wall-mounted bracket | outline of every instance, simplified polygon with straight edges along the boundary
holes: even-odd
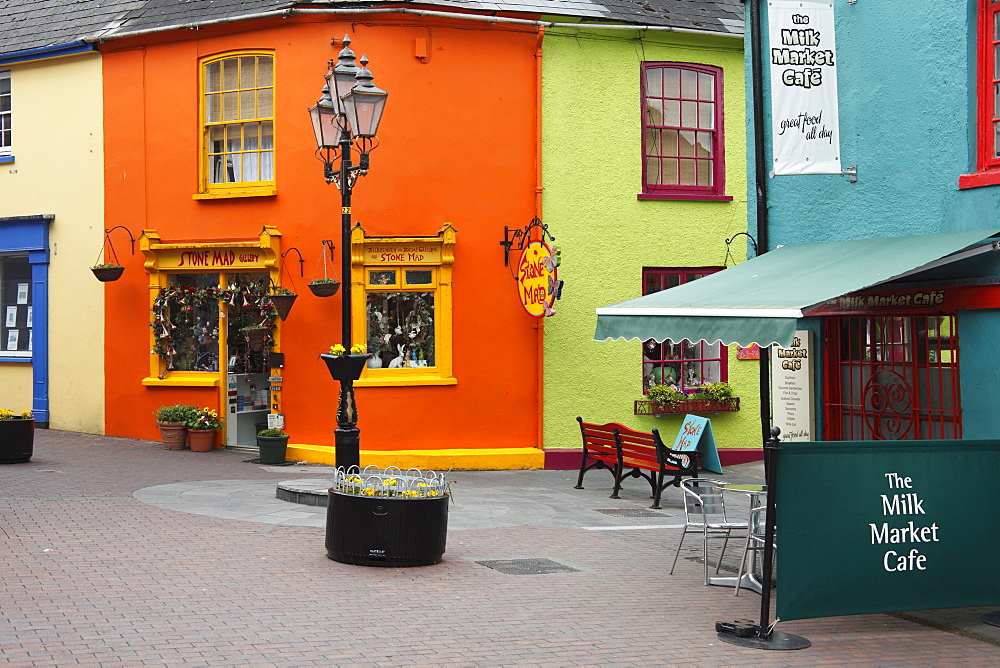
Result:
[[[856,183],[858,179],[857,178],[857,165],[852,165],[848,167],[841,170],[841,176],[848,176],[848,181],[851,183]]]
[[[550,234],[546,225],[536,216],[531,221],[527,226],[522,229],[512,229],[507,226],[504,227],[504,240],[499,242],[505,248],[504,253],[504,265],[509,266],[509,257],[512,251],[522,251],[528,243],[535,240],[542,241],[548,240],[555,241],[555,237]],[[537,239],[533,238],[533,235],[537,235]]]

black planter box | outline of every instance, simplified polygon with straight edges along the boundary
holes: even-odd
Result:
[[[424,566],[439,563],[445,551],[449,496],[430,498],[366,497],[340,493],[330,490],[329,495],[326,535],[326,550],[329,558],[342,563],[371,566],[392,567]]]
[[[33,440],[35,420],[17,417],[9,420],[0,420],[0,464],[8,464],[29,462],[33,453]]]

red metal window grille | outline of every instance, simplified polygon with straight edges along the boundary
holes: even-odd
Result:
[[[989,169],[1000,168],[1000,0],[979,0],[978,51],[978,167],[980,171]]]
[[[643,194],[720,196],[724,192],[723,125],[722,102],[722,69],[713,66],[678,63],[644,63],[641,83],[643,142]]]
[[[827,440],[872,440],[957,439],[962,437],[962,427],[959,382],[959,356],[957,320],[952,314],[926,316],[900,316],[828,318],[824,325],[827,350],[825,376],[825,428]]]
[[[710,343],[702,341],[693,343],[687,340],[676,342],[669,340],[661,342],[650,339],[643,343],[643,388],[644,394],[650,386],[662,384],[671,385],[682,391],[692,391],[703,384],[728,380],[728,347],[718,342]],[[643,295],[649,294],[685,283],[719,271],[724,267],[699,267],[701,268],[643,269]]]

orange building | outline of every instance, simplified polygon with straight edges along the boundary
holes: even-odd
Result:
[[[255,432],[270,414],[282,416],[291,438],[288,458],[331,463],[339,388],[318,356],[341,338],[341,291],[327,299],[310,294],[309,280],[335,276],[351,289],[354,341],[367,341],[376,359],[356,383],[362,464],[467,468],[534,468],[542,466],[540,434],[540,323],[522,309],[503,256],[504,227],[522,228],[537,214],[539,35],[537,27],[375,13],[368,15],[299,15],[125,34],[102,45],[106,123],[106,227],[125,225],[139,240],[135,256],[116,249],[127,271],[106,289],[106,430],[109,435],[156,439],[155,409],[179,403],[213,407],[226,419],[219,444],[253,445]],[[390,92],[369,171],[354,184],[351,276],[341,276],[341,198],[336,186],[325,183],[307,110],[319,99],[329,60],[336,60],[348,32],[358,56],[370,55],[375,85]],[[279,286],[299,294],[286,320],[276,319],[262,296]],[[250,349],[242,328],[273,321],[271,354]]]

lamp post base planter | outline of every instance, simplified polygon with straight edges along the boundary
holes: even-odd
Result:
[[[273,437],[257,436],[256,439],[259,450],[259,463],[272,465],[281,464],[285,462],[288,441],[290,437]]]
[[[406,567],[432,565],[442,561],[446,545],[448,506],[450,498],[444,476],[430,472],[422,473],[413,469],[404,474],[394,467],[382,472],[373,466],[360,473],[353,467],[349,473],[338,468],[334,477],[334,486],[330,488],[327,512],[326,547],[328,558],[342,563],[381,567]]]
[[[0,464],[7,464],[24,463],[30,461],[33,454],[33,440],[35,419],[16,417],[8,420],[0,420]]]
[[[161,433],[161,439],[165,450],[184,450],[187,438],[187,430],[183,422],[157,422]]]
[[[217,430],[211,430],[189,429],[188,434],[191,452],[210,452],[214,447]]]

